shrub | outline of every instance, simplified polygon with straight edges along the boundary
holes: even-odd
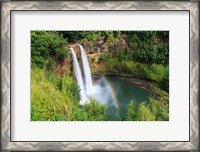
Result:
[[[128,104],[126,108],[127,110],[127,115],[125,120],[130,120],[128,121],[132,120],[135,120],[136,116],[136,110],[135,103],[132,99],[129,104]]]
[[[94,99],[95,98],[90,98],[89,102],[84,104],[85,105],[82,105],[83,112],[84,111],[88,113],[88,120],[95,121],[93,120],[99,121],[108,120],[107,111],[106,113],[107,108],[106,110],[107,107]]]
[[[67,46],[67,40],[62,37],[62,35],[60,35],[56,32],[38,31],[35,31],[31,32],[31,62],[34,66],[35,63],[38,67],[43,68],[44,66],[45,60],[49,60],[51,58],[58,62],[59,59],[60,61],[63,57],[68,55],[69,50],[64,47],[66,44]],[[52,62],[51,60],[50,62]]]
[[[100,56],[99,60],[100,62],[107,61],[109,58],[110,60],[110,57],[108,53],[102,53]]]
[[[155,121],[155,116],[145,104],[145,102],[144,102],[140,104],[139,104],[137,112],[136,120],[141,121]]]

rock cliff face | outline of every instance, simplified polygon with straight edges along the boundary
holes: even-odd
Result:
[[[81,58],[80,49],[79,45],[78,44],[74,44],[72,45],[68,45],[69,49],[71,46],[73,48],[76,55],[77,59],[80,59]]]
[[[95,41],[94,42],[90,42],[84,39],[80,41],[77,42],[77,44],[72,44],[65,47],[69,48],[71,47],[73,48],[79,62],[81,65],[81,57],[79,44],[83,46],[86,52],[89,61],[93,60],[91,67],[95,68],[98,66],[98,62],[101,53],[111,51],[115,49],[120,50],[121,50],[128,46],[127,45],[126,41],[122,37],[118,37],[115,42],[109,42],[105,39],[98,39]],[[73,70],[73,63],[72,58],[70,53],[67,57],[63,57],[65,58],[61,60],[63,61],[58,61],[56,64],[56,75],[61,77],[65,75],[67,73],[71,73]]]
[[[92,42],[90,42],[84,39],[78,42],[78,43],[82,45],[86,51],[87,54],[99,53],[111,51],[114,49],[120,50],[125,48],[126,46],[127,48],[127,44],[124,38],[120,37],[115,40],[116,41],[111,42],[105,39],[97,39],[96,41]]]
[[[63,77],[66,73],[66,72],[70,70],[71,66],[71,59],[69,55],[68,57],[64,57],[64,59],[60,60],[62,61],[56,62],[56,75],[59,77]]]
[[[63,58],[63,59],[58,60],[60,61],[56,61],[56,74],[58,77],[62,77],[67,73],[71,73],[73,70],[73,63],[71,54],[70,52],[68,56]],[[65,47],[67,48],[73,47],[71,48],[73,48],[78,60],[81,61],[81,57],[79,45],[77,44],[73,44],[75,45],[69,45]]]

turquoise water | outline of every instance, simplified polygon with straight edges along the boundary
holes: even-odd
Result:
[[[104,89],[104,90],[100,96],[99,100],[102,100],[107,102],[103,104],[107,104],[108,108],[107,112],[110,118],[108,119],[113,120],[115,120],[118,116],[119,119],[123,118],[126,114],[126,107],[130,102],[132,100],[134,101],[136,106],[140,103],[146,100],[147,102],[148,100],[148,99],[151,94],[151,92],[139,86],[124,80],[114,77],[106,77],[102,79],[97,83],[100,84],[102,89]]]

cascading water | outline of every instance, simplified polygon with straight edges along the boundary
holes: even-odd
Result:
[[[86,103],[86,99],[84,86],[83,79],[79,65],[76,55],[73,49],[74,48],[70,48],[72,53],[73,63],[73,67],[74,65],[75,72],[77,83],[80,88],[80,104],[84,104],[85,101]]]
[[[91,75],[91,72],[89,64],[86,53],[85,52],[84,48],[80,45],[79,44],[81,55],[81,56],[83,67],[85,78],[85,86],[86,92],[89,97],[90,94],[92,90],[93,92],[93,87]]]
[[[105,104],[106,103],[109,101],[113,100],[111,92],[108,85],[107,86],[106,79],[103,77],[101,80],[101,84],[93,85],[91,76],[91,72],[88,60],[85,51],[81,45],[79,45],[81,54],[81,58],[83,66],[83,69],[85,77],[85,86],[84,83],[79,64],[75,53],[73,49],[74,48],[70,48],[72,53],[73,63],[74,66],[77,83],[80,88],[80,104],[84,104],[90,96],[94,98],[98,101]]]

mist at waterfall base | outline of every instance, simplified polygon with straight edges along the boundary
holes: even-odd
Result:
[[[150,92],[136,85],[134,85],[124,80],[122,80],[116,77],[105,77],[103,76],[93,82],[92,80],[90,67],[89,64],[85,51],[81,45],[79,45],[80,49],[81,59],[83,68],[83,72],[81,72],[81,68],[80,67],[75,53],[73,49],[74,48],[71,48],[73,63],[75,73],[78,86],[80,87],[80,99],[79,103],[84,104],[89,101],[90,97],[94,98],[101,103],[107,105],[107,112],[110,118],[110,120],[114,120],[116,118],[116,114],[120,115],[121,116],[125,116],[126,114],[126,107],[130,102],[133,99],[136,105],[141,102],[148,99],[150,95]]]

